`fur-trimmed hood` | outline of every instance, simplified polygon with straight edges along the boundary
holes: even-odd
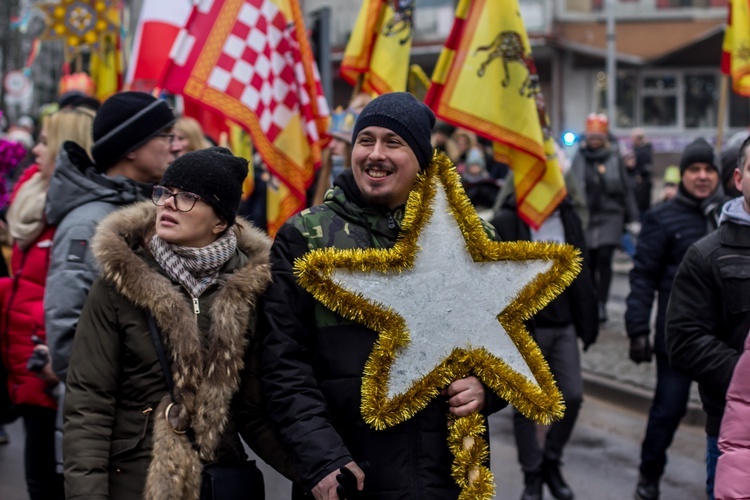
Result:
[[[216,450],[228,420],[231,400],[238,388],[251,322],[255,316],[257,301],[271,280],[269,257],[270,241],[264,234],[240,218],[231,229],[236,232],[238,249],[247,259],[232,258],[219,275],[216,284],[206,292],[212,295],[211,310],[200,312],[211,317],[208,332],[201,332],[191,303],[181,285],[175,284],[150,261],[146,242],[154,232],[156,207],[149,201],[132,205],[111,214],[100,223],[91,249],[100,266],[102,277],[113,284],[117,292],[154,317],[167,353],[171,356],[174,387],[174,400],[167,394],[156,411],[152,457],[144,494],[147,499],[189,499],[199,497],[201,463],[216,461]],[[175,434],[174,430],[193,430],[194,448],[186,434]],[[169,403],[175,403],[169,414],[169,422],[163,417]],[[179,488],[169,478],[182,477]],[[201,339],[208,338],[207,346]]]

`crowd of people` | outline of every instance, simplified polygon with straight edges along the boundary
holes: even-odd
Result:
[[[311,207],[287,221],[272,241],[258,225],[242,218],[266,200],[260,187],[248,206],[241,198],[249,161],[213,144],[193,118],[176,116],[166,102],[140,92],[120,92],[101,103],[73,91],[42,119],[37,135],[33,121],[22,119],[3,137],[2,173],[8,190],[1,227],[8,237],[8,265],[0,270],[1,421],[24,420],[25,478],[30,498],[206,498],[200,472],[209,464],[238,464],[246,459],[240,436],[257,455],[293,482],[292,498],[457,498],[460,490],[451,473],[453,455],[447,444],[449,416],[480,414],[484,418],[507,405],[472,375],[450,382],[438,397],[406,422],[380,431],[366,424],[360,410],[363,372],[378,333],[327,308],[297,282],[293,263],[315,249],[391,249],[403,235],[404,207],[419,175],[446,156],[455,166],[468,198],[488,220],[487,234],[498,240],[569,243],[582,251],[582,271],[570,286],[528,323],[565,401],[565,415],[540,435],[536,424],[514,409],[513,428],[524,485],[522,500],[542,499],[545,484],[556,500],[577,496],[563,474],[563,456],[584,400],[580,353],[594,344],[606,317],[614,254],[618,246],[633,257],[625,321],[633,363],[655,362],[656,387],[643,439],[635,498],[657,500],[669,446],[686,411],[691,384],[697,381],[706,413],[707,498],[728,499],[750,494],[748,404],[750,305],[750,138],[720,152],[701,137],[685,147],[678,164],[665,169],[662,195],[654,197],[654,152],[642,129],[633,130],[627,149],[620,146],[603,115],[589,115],[579,147],[569,162],[559,149],[568,195],[538,229],[519,218],[509,166],[494,161],[491,146],[472,132],[437,122],[431,110],[408,93],[360,96],[334,116],[326,165],[310,193]],[[0,445],[9,439],[0,429]]]

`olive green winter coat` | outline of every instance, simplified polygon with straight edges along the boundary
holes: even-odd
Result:
[[[155,206],[145,201],[109,215],[100,225],[92,247],[103,273],[92,287],[77,327],[68,376],[63,443],[66,493],[68,499],[198,498],[201,463],[239,461],[245,458],[238,432],[260,457],[289,477],[291,458],[278,443],[265,416],[261,402],[255,333],[256,301],[271,279],[268,260],[269,240],[261,232],[241,220],[231,229],[237,233],[238,251],[223,268],[217,282],[200,295],[198,315],[186,289],[167,278],[144,244],[154,232]],[[146,310],[154,316],[170,361],[178,406],[169,413],[194,431],[198,452],[191,445],[187,437],[172,432],[164,417],[166,406],[172,401],[148,326]]]

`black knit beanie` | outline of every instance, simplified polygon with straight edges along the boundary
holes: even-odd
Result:
[[[221,147],[214,147],[184,154],[174,161],[167,169],[159,185],[176,188],[196,194],[213,207],[217,214],[225,220],[231,226],[235,221],[241,200],[243,183],[248,174],[248,161],[241,157],[234,156],[229,149]]]
[[[353,130],[352,139],[354,144],[360,131],[370,126],[377,126],[386,128],[394,132],[404,139],[413,151],[422,169],[429,165],[432,158],[433,150],[431,143],[431,134],[435,121],[435,116],[429,107],[415,98],[412,94],[405,92],[395,92],[378,96],[365,106],[359,115]]]
[[[176,118],[166,102],[155,98],[148,93],[128,91],[114,94],[102,104],[93,123],[93,140],[92,155],[97,168],[100,172],[104,172],[118,162],[123,156],[144,144],[158,133],[174,124]]]
[[[713,147],[704,138],[698,138],[686,146],[681,157],[679,166],[681,175],[683,174],[688,166],[694,163],[708,163],[719,172],[720,161],[716,152]]]

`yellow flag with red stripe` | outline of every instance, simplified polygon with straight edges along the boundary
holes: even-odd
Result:
[[[363,0],[357,20],[346,47],[340,70],[343,79],[353,85],[361,84],[361,90],[365,92],[379,94],[406,90],[409,68],[409,61],[412,42],[414,1]]]
[[[738,94],[750,97],[750,0],[730,0],[727,24],[723,43],[721,67],[723,73],[731,76],[733,90]]]
[[[89,72],[95,84],[96,98],[102,102],[112,95],[123,89],[123,58],[120,35],[118,31],[112,31],[105,34],[95,50],[91,53]],[[122,21],[118,2],[114,7],[109,8],[106,15],[112,25],[119,29]]]
[[[99,49],[91,54],[90,73],[96,89],[96,98],[102,102],[112,95],[118,92],[122,89],[122,55],[119,45],[118,36],[113,34],[107,34],[99,45]]]
[[[538,228],[556,208],[567,192],[558,162],[527,34],[520,14],[518,0],[461,0],[457,7],[454,25],[436,66],[425,101],[441,119],[470,130],[494,142],[495,155],[513,168],[519,215],[532,227]]]

